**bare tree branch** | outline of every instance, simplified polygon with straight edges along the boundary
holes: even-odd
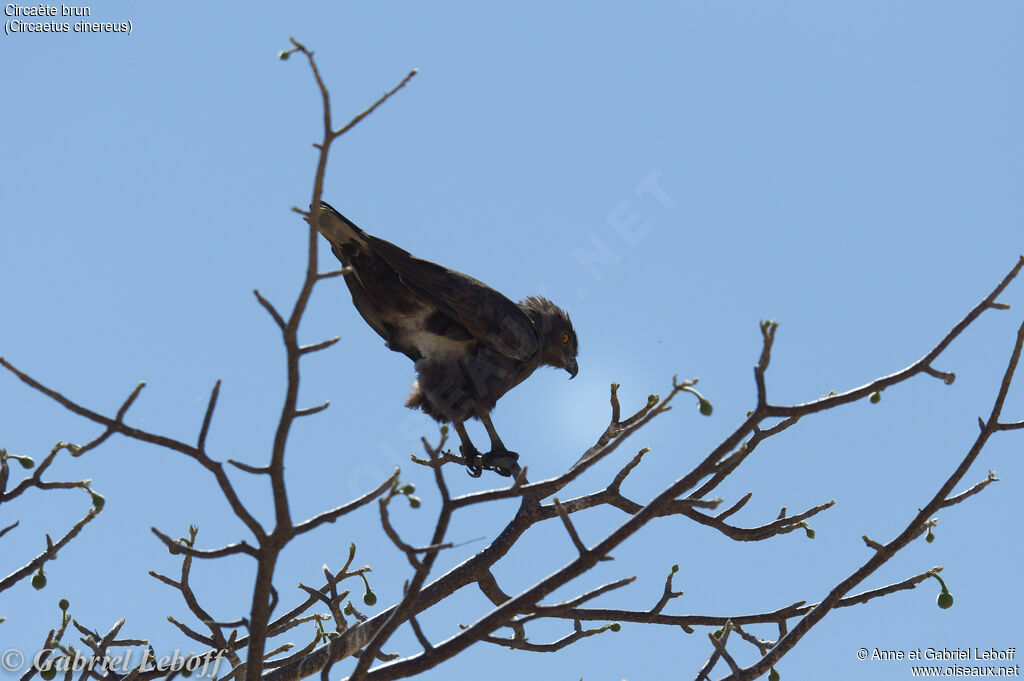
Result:
[[[899,535],[881,547],[859,568],[833,588],[826,598],[800,620],[776,645],[771,652],[753,665],[723,678],[732,681],[738,681],[757,678],[766,671],[797,643],[808,631],[824,617],[847,592],[861,582],[919,534],[920,528],[929,517],[945,505],[949,494],[960,481],[980,454],[989,437],[998,431],[998,420],[1024,345],[1024,323],[1018,329],[1017,338],[988,420],[985,426],[960,464],[931,499],[913,518]],[[1024,264],[1024,258],[1021,258],[1008,277],[953,330],[958,333],[990,305]],[[938,354],[934,350],[913,366],[918,366],[926,360],[929,364]],[[948,334],[937,347],[945,348],[952,339]]]
[[[59,551],[80,533],[82,529],[98,515],[98,511],[91,509],[55,543],[51,541],[49,536],[46,537],[47,543],[47,548],[23,566],[0,580],[0,592],[4,591],[40,568],[49,560],[55,559]]]
[[[218,378],[214,385],[203,420],[199,436],[197,442],[197,448],[201,451],[205,451],[205,444],[219,393],[221,382]]]
[[[312,530],[325,523],[333,523],[339,518],[367,504],[385,492],[394,485],[398,478],[400,472],[397,467],[393,474],[375,489],[348,503],[314,517],[295,526],[294,533],[298,535]]]

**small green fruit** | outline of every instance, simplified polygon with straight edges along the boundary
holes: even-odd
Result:
[[[937,600],[937,605],[942,609],[949,609],[953,604],[954,599],[952,595],[948,591],[944,591],[938,595]]]
[[[372,591],[368,591],[364,593],[363,600],[366,605],[371,606],[375,605],[377,601],[376,595]]]
[[[702,415],[707,416],[712,415],[713,407],[711,403],[707,400],[702,398],[699,402],[699,410]]]
[[[780,675],[778,671],[773,667],[772,667],[769,673],[768,678],[769,681],[780,681]]]
[[[34,461],[31,457],[27,456],[20,456],[22,457],[17,457],[22,467],[26,469],[30,469],[34,467]]]
[[[69,601],[66,599],[61,599],[58,604],[59,608],[63,611],[67,611],[69,607]]]
[[[47,579],[45,575],[41,569],[31,578],[31,584],[36,590],[40,590],[44,588],[47,583]]]
[[[870,394],[869,400],[872,404],[876,404],[880,402],[881,397],[879,392],[877,391]]]
[[[613,632],[618,632],[622,629],[620,623],[617,622],[610,624],[609,629]]]
[[[56,670],[51,663],[47,662],[44,667],[40,671],[40,677],[46,681],[51,681],[55,678],[56,674]]]
[[[421,506],[421,499],[415,496],[409,495],[408,499],[411,507],[415,509]]]

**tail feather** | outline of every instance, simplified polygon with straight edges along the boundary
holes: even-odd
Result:
[[[339,247],[347,243],[355,242],[365,248],[366,244],[365,234],[361,229],[326,202],[321,200],[321,210],[318,222],[317,229],[333,246]]]

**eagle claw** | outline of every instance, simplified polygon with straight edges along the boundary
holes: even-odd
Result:
[[[517,462],[519,457],[517,453],[504,450],[493,450],[483,457],[485,462],[484,467],[495,472],[504,477],[511,477],[517,475],[521,470]]]
[[[476,448],[471,446],[461,445],[459,450],[462,455],[469,475],[475,478],[480,477],[485,469],[495,472],[504,477],[511,477],[517,475],[521,470],[517,462],[519,454],[505,450],[494,450],[482,455]]]
[[[464,459],[468,474],[472,477],[477,478],[482,475],[483,466],[479,463],[483,457],[479,451],[471,445],[464,444],[459,446],[459,450]]]

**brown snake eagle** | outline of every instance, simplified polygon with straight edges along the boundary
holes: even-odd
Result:
[[[405,406],[420,409],[439,422],[451,422],[461,440],[460,451],[471,475],[479,476],[484,467],[506,476],[518,473],[517,454],[506,449],[488,415],[499,399],[543,364],[564,369],[576,377],[578,341],[568,314],[542,297],[529,297],[516,303],[476,279],[413,255],[389,242],[368,234],[323,201],[317,226],[344,267],[344,278],[355,306],[367,324],[385,340],[388,349],[405,354],[415,363],[417,377]],[[463,424],[473,416],[481,420],[491,440],[491,451],[483,455],[474,447]]]

